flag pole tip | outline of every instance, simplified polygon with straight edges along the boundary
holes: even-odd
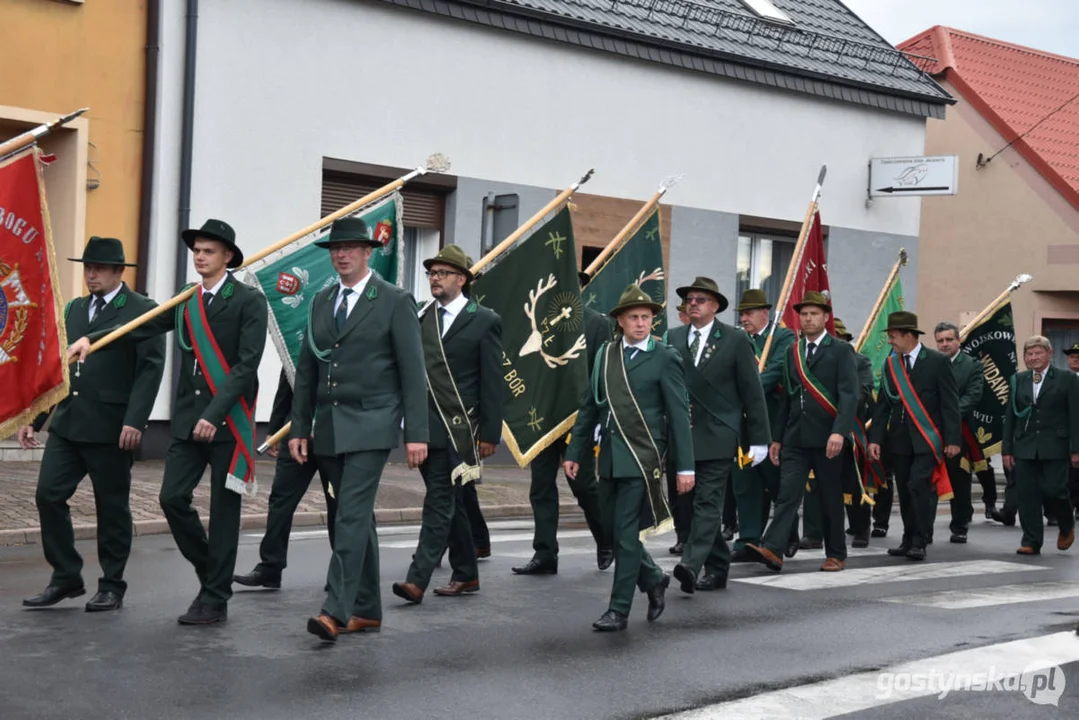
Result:
[[[578,182],[577,185],[579,186],[584,184],[588,182],[591,178],[594,173],[594,168],[590,168]]]
[[[817,185],[823,185],[827,172],[827,166],[822,164],[818,178]]]
[[[908,262],[908,256],[907,252],[905,248],[900,248],[899,253],[901,266],[906,266]]]
[[[659,188],[658,191],[662,194],[672,188],[679,183],[680,183],[684,176],[680,174],[669,176],[664,179]]]
[[[430,155],[427,159],[424,167],[424,171],[430,173],[443,173],[449,170],[451,166],[451,162],[448,156],[441,153],[435,153]]]
[[[1017,276],[1016,281],[1017,285],[1020,285],[1030,281],[1033,279],[1032,275],[1025,273],[1023,273]]]

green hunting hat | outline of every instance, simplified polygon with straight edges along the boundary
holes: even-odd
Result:
[[[233,252],[233,257],[228,264],[229,269],[239,267],[243,262],[244,257],[235,240],[235,232],[231,226],[223,221],[211,218],[206,220],[200,229],[185,229],[181,234],[184,241],[193,251],[196,238],[201,238],[213,240],[223,243],[227,248]]]
[[[769,303],[765,292],[761,289],[749,289],[744,291],[741,297],[740,302],[736,309],[739,312],[756,309],[771,309],[773,305]]]
[[[473,262],[471,258],[467,256],[463,249],[459,246],[455,244],[449,244],[442,248],[435,257],[423,261],[423,265],[425,269],[430,270],[431,266],[435,264],[444,264],[455,268],[461,272],[466,278],[466,283],[471,283],[474,279],[471,269]]]
[[[706,277],[700,276],[695,279],[691,285],[677,288],[676,292],[684,301],[689,291],[693,290],[697,290],[711,294],[716,298],[719,305],[718,312],[724,311],[729,305],[727,298],[720,292],[717,283],[713,280]]]
[[[1075,343],[1069,348],[1064,350],[1065,355],[1079,354],[1079,343]]]
[[[810,291],[805,294],[801,303],[796,304],[793,306],[796,312],[801,312],[802,307],[818,307],[829,313],[833,312],[829,299],[823,293],[815,291]]]
[[[356,242],[365,243],[373,247],[381,247],[383,244],[374,239],[369,228],[364,220],[358,217],[344,217],[333,222],[329,235],[324,239],[315,242],[314,244],[320,247],[328,248],[337,243],[347,242],[352,243]]]
[[[134,263],[126,263],[123,243],[118,239],[92,236],[87,243],[81,258],[69,258],[70,261],[77,262],[130,267],[135,267]]]
[[[663,310],[663,306],[655,301],[636,284],[630,284],[624,291],[620,298],[618,305],[609,312],[610,317],[616,317],[623,312],[634,307],[648,307],[652,310],[654,314],[658,314]]]
[[[848,342],[853,339],[853,335],[849,332],[841,319],[835,317],[834,322],[836,336]]]
[[[906,311],[897,311],[889,314],[887,326],[885,332],[892,330],[906,331],[918,334],[925,334],[918,327],[918,319],[916,314]]]

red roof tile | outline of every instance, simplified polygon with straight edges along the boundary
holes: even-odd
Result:
[[[936,62],[926,68],[934,77],[947,79],[973,107],[983,115],[1008,142],[1038,126],[1014,144],[1014,148],[1075,206],[1079,209],[1079,60],[1049,53],[941,26],[934,27],[898,45],[899,49],[913,54],[935,58]],[[987,157],[1000,148],[987,148]]]

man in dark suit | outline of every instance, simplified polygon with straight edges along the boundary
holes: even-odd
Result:
[[[972,414],[980,402],[984,385],[982,362],[960,351],[959,329],[951,322],[941,322],[934,328],[934,337],[938,351],[945,355],[951,361],[959,397],[959,409],[962,422],[968,429],[967,435],[973,440],[974,436],[970,429],[973,424]],[[954,495],[950,502],[951,516],[951,543],[966,543],[968,528],[973,516],[973,507],[971,498],[973,457],[968,454],[968,464],[965,470],[962,466],[962,454],[950,459],[947,463],[950,481]]]
[[[449,583],[434,590],[437,595],[456,596],[479,591],[478,569],[470,522],[462,495],[465,486],[479,479],[482,460],[494,453],[501,436],[504,386],[502,363],[501,320],[498,314],[468,298],[473,262],[459,246],[447,245],[433,258],[424,261],[434,302],[427,310],[420,322],[428,385],[429,442],[427,459],[419,467],[426,487],[420,535],[405,581],[391,586],[394,594],[415,605],[421,602],[446,543],[453,572]]]
[[[1079,519],[1079,467],[1071,467],[1069,470],[1069,494],[1074,511],[1074,516]],[[1079,343],[1075,343],[1069,348],[1064,351],[1067,357],[1068,371],[1079,376]]]
[[[802,339],[789,348],[783,363],[784,392],[772,422],[774,440],[770,447],[771,462],[781,470],[781,482],[775,516],[765,531],[760,544],[747,544],[747,549],[769,568],[778,571],[782,569],[784,548],[789,544],[791,527],[797,523],[798,511],[811,470],[815,476],[812,482],[821,506],[822,531],[826,556],[821,571],[837,572],[844,569],[847,552],[844,527],[843,478],[845,445],[849,444],[856,420],[859,393],[854,350],[848,343],[828,334],[826,324],[832,309],[826,297],[819,292],[809,292],[794,308],[799,314]]]
[[[380,245],[361,218],[344,218],[335,222],[327,239],[318,243],[327,248],[340,282],[318,293],[312,301],[305,341],[297,369],[289,450],[294,460],[303,466],[313,453],[337,494],[336,539],[328,573],[329,592],[319,615],[308,620],[307,631],[326,641],[335,642],[340,632],[360,632],[380,629],[382,617],[377,538],[374,517],[375,496],[389,451],[398,444],[402,418],[408,466],[415,469],[426,460],[429,436],[427,395],[423,349],[413,296],[370,272],[368,265],[373,250]]]
[[[248,587],[280,588],[282,572],[287,565],[288,544],[294,515],[314,476],[318,472],[326,504],[326,521],[331,551],[334,545],[335,529],[336,500],[325,476],[319,469],[317,457],[311,457],[307,464],[299,465],[286,450],[275,446],[270,448],[269,454],[276,459],[275,471],[269,499],[265,534],[260,544],[260,561],[251,572],[245,575],[234,575],[233,582]],[[270,436],[286,424],[291,413],[293,393],[284,369],[280,375],[278,389],[274,399],[268,426]]]
[[[84,476],[90,475],[96,503],[98,557],[102,570],[97,593],[86,605],[86,611],[108,611],[120,608],[127,586],[122,576],[131,550],[132,522],[129,502],[133,453],[138,448],[162,377],[164,364],[164,338],[151,338],[138,343],[114,344],[89,357],[71,373],[69,394],[54,409],[38,480],[36,495],[44,554],[54,571],[45,591],[22,602],[26,607],[44,607],[85,593],[81,572],[84,562],[76,549],[68,502]],[[83,276],[90,295],[70,301],[65,308],[65,323],[70,337],[78,337],[115,322],[124,323],[155,307],[155,302],[130,290],[121,280],[126,264],[122,242],[112,238],[91,237],[81,257],[70,261],[83,263]],[[47,416],[43,414],[32,425],[20,429],[18,439],[23,449],[39,446],[33,434],[43,426]]]
[[[600,429],[598,465],[605,527],[612,528],[616,549],[614,578],[608,610],[592,625],[598,631],[620,631],[626,629],[635,586],[648,597],[647,621],[656,621],[665,608],[665,593],[671,579],[655,563],[640,541],[641,530],[651,531],[669,523],[663,484],[663,456],[669,445],[674,458],[680,491],[686,492],[694,483],[692,440],[681,360],[677,351],[651,338],[652,319],[663,309],[635,284],[627,287],[611,314],[620,325],[620,338],[600,346],[597,366],[576,421],[563,467],[568,478],[574,478],[583,459],[592,458],[597,425]]]
[[[882,442],[888,441],[904,529],[900,547],[889,549],[889,555],[906,557],[918,561],[924,560],[941,488],[948,488],[946,462],[960,453],[961,421],[955,377],[950,360],[939,352],[923,347],[915,314],[903,311],[889,314],[886,331],[893,351],[885,363],[879,392],[874,408],[869,438],[869,453],[872,460],[880,460]]]
[[[511,568],[516,575],[557,574],[558,561],[557,529],[559,514],[557,477],[566,449],[564,442],[553,442],[530,462],[531,483],[529,496],[534,518],[534,557],[525,565]],[[610,530],[602,525],[598,487],[595,474],[595,457],[582,459],[578,473],[574,479],[567,478],[568,485],[582,511],[597,548],[597,565],[600,570],[606,570],[614,560]],[[586,305],[584,310],[587,368],[591,374],[596,353],[600,345],[611,340],[615,328],[611,318]],[[578,276],[583,290],[592,278],[581,271]]]
[[[677,474],[672,457],[668,457],[666,472],[668,496],[668,501],[672,514],[675,529],[676,539],[675,544],[669,548],[669,553],[680,557],[685,549],[685,544],[688,539],[692,519],[694,490],[683,493],[678,492]],[[677,311],[680,325],[689,325],[689,319],[685,303],[677,305]],[[663,342],[668,344],[668,333],[664,334]]]
[[[192,251],[195,268],[202,280],[191,297],[173,313],[163,313],[123,336],[132,343],[180,328],[177,340],[181,350],[181,367],[172,415],[172,433],[159,500],[180,553],[194,566],[201,590],[179,622],[186,625],[205,625],[225,621],[238,545],[241,496],[254,493],[254,410],[258,386],[257,371],[266,342],[267,308],[262,294],[235,279],[229,270],[242,265],[243,255],[235,241],[235,230],[222,220],[208,219],[201,228],[184,230],[182,239]],[[192,503],[193,492],[209,465],[211,472],[210,526],[208,535]],[[86,354],[90,343],[110,332],[105,328],[79,340],[71,349],[71,353]]]
[[[1042,506],[1055,513],[1059,525],[1057,548],[1062,551],[1070,548],[1074,541],[1075,523],[1067,488],[1069,466],[1079,466],[1079,381],[1074,374],[1051,366],[1052,346],[1046,337],[1035,335],[1026,340],[1023,347],[1025,370],[1014,375],[1011,382],[1011,399],[1006,408],[1002,455],[1005,469],[1014,471],[1018,502],[1018,512],[1023,534],[1018,555],[1040,555],[1044,537]]]
[[[729,548],[721,533],[724,495],[738,451],[743,425],[747,428],[752,463],[756,465],[766,458],[770,434],[767,409],[752,342],[744,331],[718,321],[715,316],[729,304],[713,279],[699,276],[692,284],[678,288],[677,293],[686,302],[691,323],[668,332],[669,344],[682,355],[690,403],[696,478],[692,526],[685,551],[673,571],[683,593],[725,589],[731,558]]]

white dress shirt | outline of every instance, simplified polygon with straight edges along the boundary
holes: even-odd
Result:
[[[459,294],[456,298],[445,305],[439,305],[439,309],[443,311],[441,336],[444,337],[446,333],[453,323],[456,317],[462,312],[469,302],[469,298],[463,294]]]
[[[808,359],[809,347],[811,344],[815,346],[814,350],[814,354],[820,350],[820,345],[826,331],[823,331],[814,338],[810,338],[806,335],[806,359]]]
[[[103,296],[106,308],[111,303],[114,298],[119,294],[123,287],[124,283],[121,282],[116,288]],[[91,300],[89,306],[89,319],[91,323],[94,320],[95,314],[94,306],[97,296],[94,296]]]
[[[912,371],[921,352],[923,347],[921,341],[908,353],[903,355],[904,363],[906,357],[909,357],[909,371]]]
[[[212,288],[207,288],[203,283],[202,288],[203,294],[209,293],[210,295],[215,296],[229,278],[229,274],[227,271],[222,277]]]
[[[1032,371],[1032,380],[1035,373],[1039,375],[1041,379],[1040,381],[1033,382],[1033,400],[1036,402],[1038,398],[1042,384],[1043,384],[1048,373],[1048,368],[1040,371]]]
[[[343,290],[347,287],[353,292],[346,297],[347,304],[346,317],[352,312],[359,298],[365,290],[366,286],[373,273],[369,271],[363,278],[351,287],[347,286],[339,279],[339,290],[334,305],[334,315],[340,308]]]
[[[705,326],[698,329],[694,326],[690,324],[687,339],[687,347],[691,347],[694,341],[695,333],[700,333],[700,342],[694,360],[694,364],[696,367],[699,363],[715,322],[714,319]]]

